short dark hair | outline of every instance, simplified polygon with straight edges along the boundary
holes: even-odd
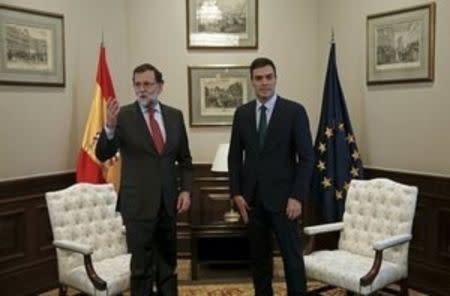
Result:
[[[164,82],[162,75],[162,73],[154,66],[148,63],[145,63],[138,66],[133,70],[133,75],[132,80],[134,83],[134,78],[136,73],[142,73],[148,71],[153,71],[155,76],[155,79],[157,83],[163,84]]]
[[[252,80],[253,78],[253,71],[258,68],[261,68],[266,66],[270,66],[274,69],[273,70],[276,78],[276,67],[272,60],[268,59],[270,58],[263,57],[259,57],[254,60],[253,61],[250,66],[250,73]]]

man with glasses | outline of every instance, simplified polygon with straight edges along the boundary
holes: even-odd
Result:
[[[128,248],[131,253],[131,296],[155,295],[152,286],[155,280],[159,295],[177,295],[176,260],[176,215],[188,210],[190,206],[190,193],[192,185],[192,162],[183,115],[181,111],[161,103],[160,98],[164,83],[161,72],[151,64],[142,64],[134,69],[132,80],[136,98],[134,103],[121,107],[115,99],[108,99],[106,124],[100,136],[96,149],[96,156],[101,162],[109,159],[119,151],[122,159],[121,184],[117,206],[124,220]],[[180,184],[177,183],[176,163],[178,164],[181,180]]]

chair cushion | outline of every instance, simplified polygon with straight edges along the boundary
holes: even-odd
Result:
[[[105,291],[99,291],[95,289],[87,275],[84,265],[75,268],[69,272],[61,275],[60,281],[68,286],[75,287],[91,295],[116,295],[128,289],[130,277],[130,262],[131,254],[125,254],[116,257],[102,260],[93,263],[95,270],[100,277],[108,283],[107,290],[108,288],[108,293]]]
[[[359,280],[369,271],[373,263],[373,259],[369,257],[353,254],[343,250],[336,250],[330,251],[327,250],[323,251],[318,251],[304,257],[305,265],[308,278],[314,279],[320,281],[365,295],[377,290],[406,276],[406,269],[397,264],[386,261],[383,261],[379,274],[371,285],[360,288]]]

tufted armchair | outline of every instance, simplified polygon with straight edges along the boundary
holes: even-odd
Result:
[[[63,190],[45,193],[54,239],[54,245],[57,249],[57,257],[60,288],[60,295],[65,295],[68,286],[91,295],[116,295],[129,288],[129,272],[130,256],[127,252],[126,240],[124,235],[121,216],[115,210],[117,196],[112,185],[108,184],[92,184],[79,183]]]
[[[418,191],[416,187],[408,186],[385,179],[380,178],[366,181],[360,180],[353,180],[348,191],[343,218],[342,222],[306,227],[304,231],[306,235],[311,236],[333,231],[340,231],[338,250],[322,250],[313,252],[304,257],[307,277],[313,279],[363,295],[367,295],[395,282],[400,282],[400,295],[407,295],[408,257],[409,242],[412,238],[412,227]]]

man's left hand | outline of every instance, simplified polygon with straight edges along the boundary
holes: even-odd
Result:
[[[302,205],[300,201],[294,198],[289,198],[286,210],[286,213],[289,219],[292,220],[296,219],[297,218],[301,215],[302,211]]]
[[[180,214],[187,211],[189,208],[191,203],[190,199],[190,195],[189,192],[183,191],[184,192],[180,192],[180,193],[177,200],[177,213]]]

